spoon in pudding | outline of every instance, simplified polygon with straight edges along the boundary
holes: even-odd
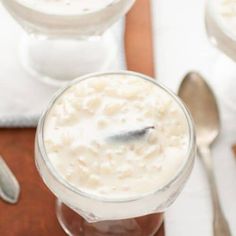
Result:
[[[227,221],[223,213],[219,199],[217,189],[213,168],[213,165],[210,148],[213,143],[218,135],[220,130],[220,118],[216,100],[214,95],[211,89],[205,81],[201,75],[195,72],[189,72],[184,78],[180,86],[178,94],[185,103],[189,109],[193,117],[195,124],[197,140],[197,144],[199,156],[205,168],[209,183],[211,193],[213,208],[214,220],[213,224],[214,236],[230,236],[232,235]]]
[[[150,130],[155,129],[155,126],[148,126],[141,128],[137,129],[122,131],[115,134],[111,135],[107,137],[106,138],[107,141],[114,142],[126,142],[140,139],[146,136]]]

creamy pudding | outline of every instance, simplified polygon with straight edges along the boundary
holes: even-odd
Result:
[[[94,35],[100,35],[130,9],[135,0],[2,0],[3,4],[8,10],[25,29],[32,34],[36,34],[54,37],[63,36],[72,37],[82,37]]]
[[[131,74],[110,74],[93,77],[77,82],[63,92],[53,105],[47,114],[44,125],[44,145],[49,160],[58,175],[75,188],[86,193],[111,199],[136,197],[153,192],[162,187],[172,180],[186,163],[189,144],[189,130],[186,117],[178,102],[167,92],[150,81]]]
[[[108,0],[16,0],[20,3],[30,8],[36,9],[38,11],[45,12],[49,14],[60,14],[64,15],[75,14],[83,14],[98,11],[114,3],[120,1]]]

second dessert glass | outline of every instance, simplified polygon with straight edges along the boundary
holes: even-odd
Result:
[[[163,220],[163,211],[172,204],[181,191],[190,174],[193,166],[196,146],[195,141],[195,134],[192,119],[187,109],[175,94],[170,91],[150,78],[141,74],[126,71],[128,72],[117,72],[90,74],[73,81],[65,88],[57,93],[53,100],[52,100],[43,114],[38,125],[35,146],[35,155],[36,165],[40,174],[48,188],[54,193],[57,198],[56,211],[58,220],[65,231],[68,235],[103,236],[152,236],[157,232]],[[47,155],[44,144],[44,128],[45,120],[52,106],[63,93],[74,84],[92,77],[96,77],[99,81],[99,76],[108,76],[113,74],[122,76],[127,75],[133,75],[140,79],[147,80],[166,92],[173,98],[185,115],[188,126],[189,138],[189,142],[186,159],[179,171],[173,175],[172,179],[164,186],[156,190],[150,194],[144,194],[135,198],[111,200],[96,196],[82,191],[72,186],[61,177],[55,170]]]
[[[222,9],[223,4],[230,4],[230,1],[216,0],[208,0],[206,5],[205,16],[205,21],[206,31],[209,39],[212,44],[235,62],[236,62],[236,33],[230,30],[230,26],[229,22],[224,21],[228,18],[229,21],[232,16],[232,19],[236,17],[236,12],[234,8],[231,9],[229,6],[225,6],[233,12],[223,14]],[[222,77],[221,91],[222,90],[221,94],[224,101],[227,105],[231,111],[235,111],[235,106],[236,98],[234,90],[236,87],[236,83],[235,74],[231,74],[233,75]],[[222,19],[224,15],[225,19]],[[235,69],[236,65],[235,63]]]
[[[92,0],[88,1],[80,0],[62,0],[58,1],[38,0],[1,0],[7,10],[24,29],[26,33],[23,35],[20,47],[21,61],[25,69],[37,78],[44,81],[58,86],[72,79],[85,74],[99,71],[119,69],[117,63],[117,43],[112,32],[107,29],[123,16],[124,16],[136,0]]]

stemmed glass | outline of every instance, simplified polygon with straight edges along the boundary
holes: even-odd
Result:
[[[60,85],[70,80],[87,73],[105,70],[113,70],[118,69],[117,58],[117,45],[113,34],[109,29],[121,16],[125,15],[130,8],[134,4],[135,0],[59,0],[1,0],[7,10],[24,29],[26,33],[22,37],[20,48],[21,61],[24,67],[32,74],[38,78],[54,85]]]
[[[236,2],[228,0],[208,0],[207,2],[205,14],[205,20],[206,30],[211,43],[221,51],[235,62],[236,62],[236,32],[233,28],[235,23],[236,15]],[[231,110],[235,109],[236,97],[233,91],[236,87],[236,82],[235,75],[225,76],[222,80],[221,89],[223,94],[223,98],[230,109]]]
[[[35,142],[35,159],[37,168],[44,182],[57,198],[56,209],[56,213],[60,224],[68,235],[103,236],[153,236],[158,230],[163,220],[163,216],[162,212],[174,202],[181,191],[189,176],[193,166],[196,148],[195,139],[195,135],[192,120],[189,113],[179,99],[171,92],[155,82],[150,78],[143,75],[132,72],[114,72],[90,74],[79,78],[73,81],[57,94],[46,109],[41,118],[38,125]],[[178,105],[185,115],[189,131],[189,145],[187,153],[187,159],[179,172],[173,173],[173,177],[167,184],[151,193],[146,194],[134,198],[124,199],[108,199],[90,194],[77,189],[61,178],[52,165],[47,155],[44,144],[44,127],[47,116],[55,103],[65,91],[75,84],[79,83],[84,80],[94,77],[98,80],[103,76],[111,76],[115,74],[121,76],[131,75],[135,76],[139,79],[148,80],[155,86],[168,93]]]

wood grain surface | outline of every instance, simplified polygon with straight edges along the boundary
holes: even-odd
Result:
[[[128,69],[148,75],[154,78],[154,65],[153,54],[154,50],[153,49],[152,34],[151,11],[151,4],[149,0],[136,0],[136,3],[128,14],[127,17],[126,25],[125,44],[126,58]]]
[[[0,131],[0,153],[15,174],[21,186],[21,193],[19,202],[15,205],[10,205],[0,200],[0,236],[66,236],[57,221],[55,214],[55,198],[43,183],[36,169],[34,161],[34,145],[35,129],[6,129],[2,128]],[[148,0],[138,0],[130,12],[127,17],[125,40],[126,53],[128,69],[146,74],[150,76],[154,76],[153,63],[153,52],[152,47],[150,3]],[[164,229],[163,226],[156,236],[164,236]]]

